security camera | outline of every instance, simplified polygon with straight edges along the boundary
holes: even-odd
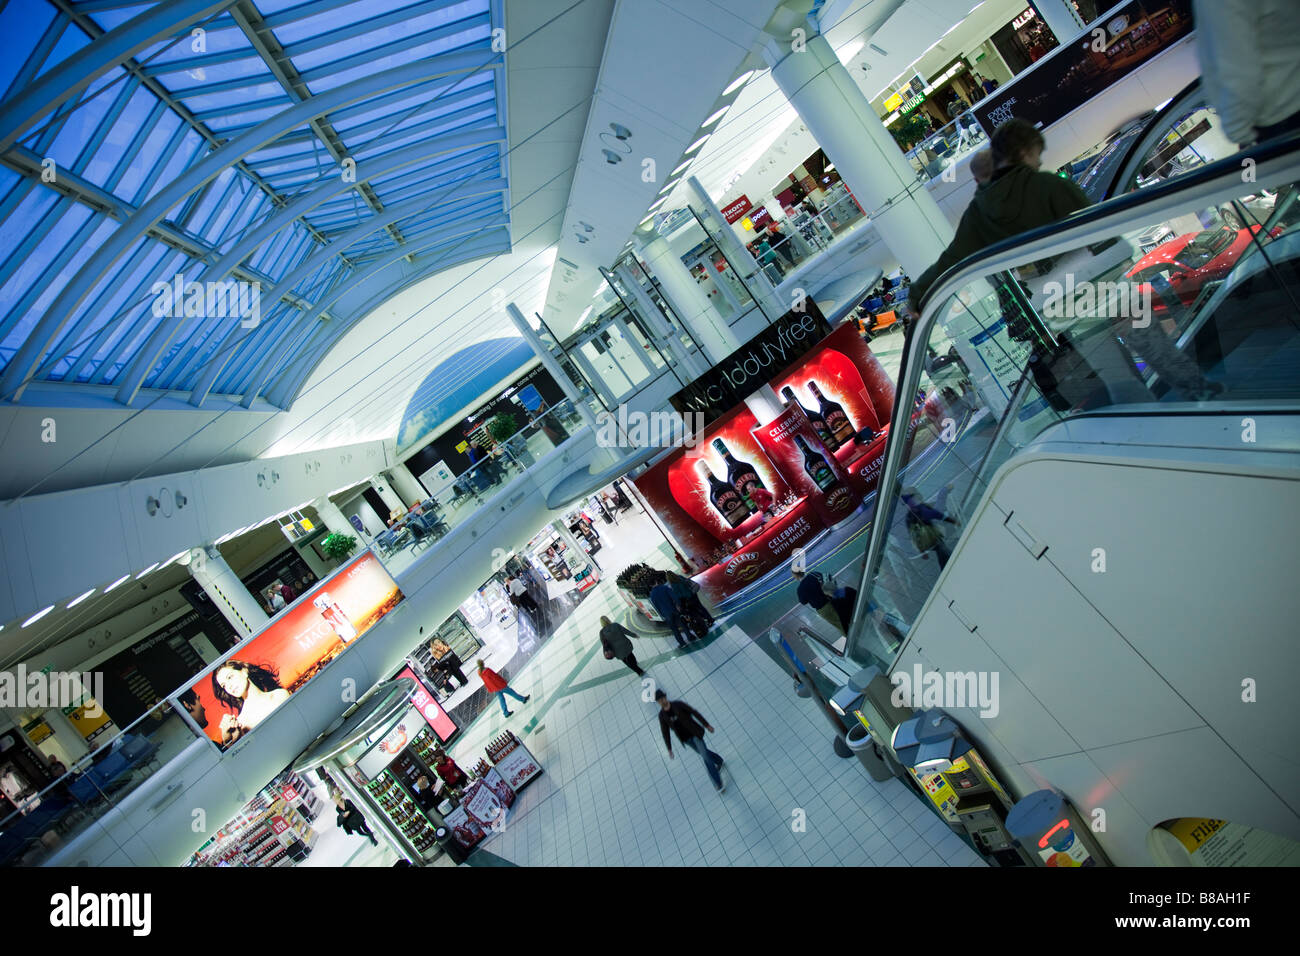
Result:
[[[620,140],[627,140],[632,136],[631,131],[619,124],[611,122],[610,127],[616,137]]]

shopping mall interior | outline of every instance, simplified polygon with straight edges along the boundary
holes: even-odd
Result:
[[[17,867],[619,866],[1194,867],[1300,865],[1296,695],[1300,489],[1300,35],[1272,0],[1245,26],[1194,0],[14,0],[0,7],[0,810],[0,864]]]

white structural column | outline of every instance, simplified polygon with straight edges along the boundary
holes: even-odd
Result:
[[[390,509],[397,509],[404,513],[409,509],[399,495],[393,490],[384,474],[381,473],[370,478],[369,480],[372,487]],[[388,516],[384,514],[383,519],[387,520]]]
[[[783,302],[777,294],[774,287],[745,245],[736,235],[706,190],[696,177],[692,176],[687,180],[693,196],[692,207],[709,226],[710,235],[720,247],[725,257],[738,272],[750,294],[754,297],[761,312],[770,320],[774,321],[790,310],[790,306]]]
[[[529,323],[519,308],[513,303],[508,303],[507,312],[520,334],[529,344],[544,366],[568,399],[572,402],[585,423],[590,426],[595,424],[594,416],[589,406],[559,362]]]
[[[204,548],[192,549],[188,566],[190,574],[200,585],[226,619],[242,637],[249,637],[264,627],[268,620],[268,615],[263,605],[247,588],[235,572],[230,567],[215,545],[209,545]]]
[[[691,354],[682,343],[678,333],[671,325],[668,319],[625,264],[615,268],[615,274],[633,301],[639,318],[644,322],[648,331],[660,347],[666,349],[668,356],[684,379],[690,382],[708,369],[701,359]]]
[[[1084,27],[1069,0],[1033,0],[1032,5],[1055,35],[1059,43],[1064,44],[1072,40]]]
[[[403,462],[387,470],[393,486],[400,496],[407,501],[408,505],[412,505],[421,501],[429,496],[422,486],[415,478]]]
[[[312,505],[321,521],[329,532],[347,535],[357,533],[355,528],[339,508],[332,502],[328,496],[322,496],[312,501]],[[365,535],[361,535],[364,541]]]
[[[916,173],[826,39],[819,35],[808,38],[804,49],[792,52],[788,40],[768,39],[763,51],[774,79],[863,209],[871,216],[881,238],[908,274],[916,277],[937,259],[954,232],[934,199],[918,181]]]
[[[685,327],[699,343],[712,366],[740,347],[741,343],[710,302],[705,292],[666,240],[653,232],[648,238],[639,233],[636,236],[640,252],[650,273],[658,280],[669,304]]]

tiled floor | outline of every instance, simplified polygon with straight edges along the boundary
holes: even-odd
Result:
[[[984,865],[981,859],[898,781],[873,782],[858,762],[833,755],[831,729],[814,702],[794,696],[789,679],[740,628],[717,629],[705,644],[682,653],[668,637],[639,637],[636,654],[650,675],[644,683],[618,662],[599,655],[597,616],[623,610],[611,580],[639,544],[651,563],[669,566],[662,543],[639,531],[632,538],[612,533],[605,580],[511,683],[533,699],[506,722],[497,709],[483,714],[451,749],[463,766],[476,762],[486,742],[508,727],[521,735],[546,770],[520,796],[502,831],[483,844],[488,851],[519,865],[796,865]],[[653,689],[658,686],[698,708],[717,728],[708,745],[725,758],[726,794],[715,793],[699,756],[675,743],[676,759],[669,760],[659,731]]]

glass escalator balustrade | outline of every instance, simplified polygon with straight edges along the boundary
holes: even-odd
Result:
[[[867,578],[868,640],[897,646],[896,631],[885,622],[912,624],[925,603],[997,468],[1056,422],[1089,413],[1177,414],[1236,408],[1257,411],[1268,402],[1293,402],[1300,394],[1300,207],[1294,182],[1233,182],[1231,174],[1220,173],[1217,202],[1181,208],[1155,222],[1134,210],[1131,228],[1101,236],[1094,230],[1074,248],[937,290],[924,309],[935,318],[926,342],[913,343],[909,364],[920,363],[921,420],[902,450],[897,481],[878,505],[877,519],[887,530]]]

